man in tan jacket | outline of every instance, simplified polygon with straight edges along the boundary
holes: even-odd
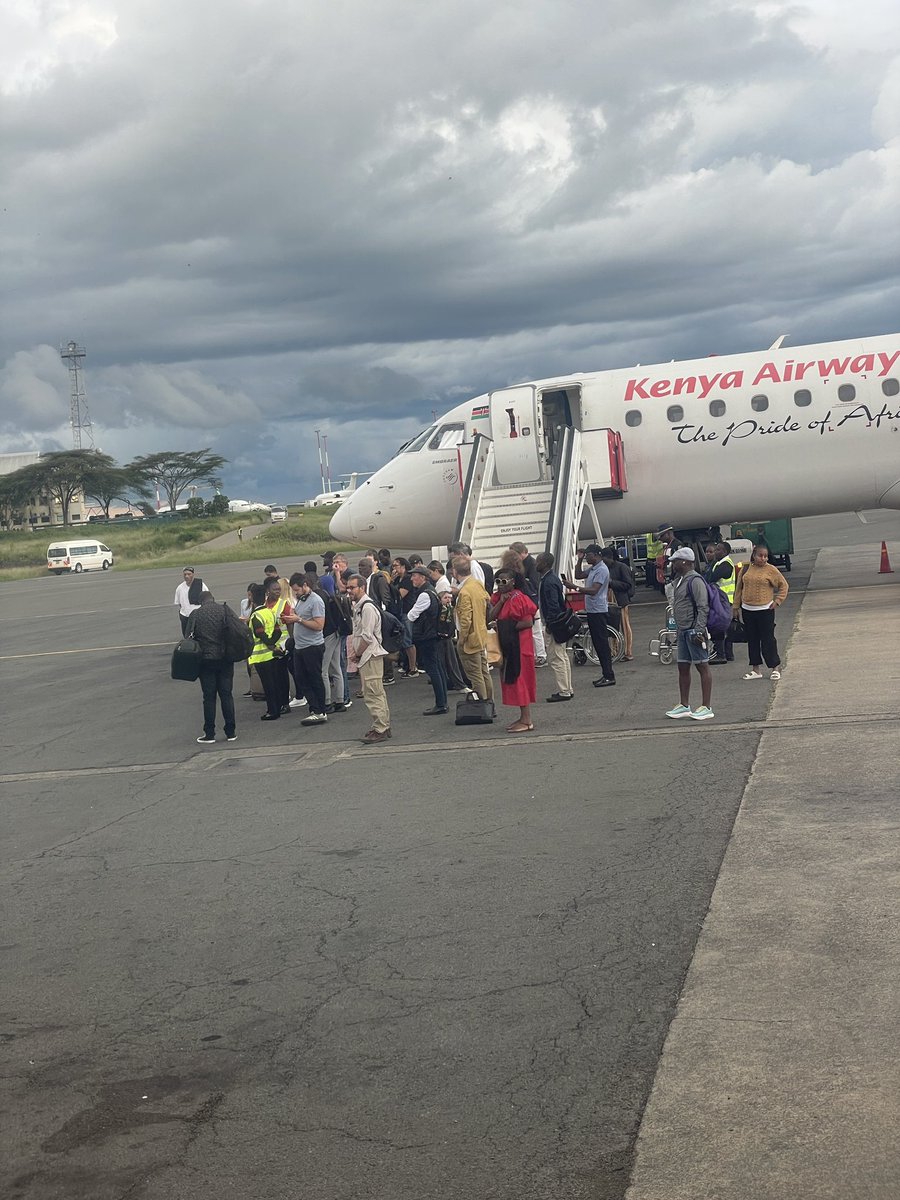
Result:
[[[384,689],[382,660],[386,655],[381,638],[382,622],[380,607],[366,596],[366,579],[360,574],[350,576],[346,584],[347,592],[352,604],[352,650],[358,662],[359,677],[362,685],[363,699],[373,721],[373,726],[361,740],[366,744],[380,743],[391,738],[391,717]]]
[[[457,595],[455,612],[458,630],[457,650],[464,670],[472,688],[482,700],[493,700],[493,691],[485,652],[487,641],[487,612],[488,594],[483,586],[471,573],[471,560],[464,555],[453,558],[452,566],[460,586]]]

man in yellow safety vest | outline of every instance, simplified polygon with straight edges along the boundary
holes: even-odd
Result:
[[[707,567],[705,577],[723,592],[732,606],[736,587],[736,574],[734,562],[731,557],[731,545],[725,541],[706,546]],[[713,665],[719,665],[734,660],[732,641],[727,631],[712,637],[716,656],[710,660]]]

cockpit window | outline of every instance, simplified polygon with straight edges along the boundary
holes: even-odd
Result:
[[[465,428],[464,423],[441,425],[429,443],[429,450],[442,450],[459,446],[465,441]]]
[[[412,453],[421,450],[435,431],[437,426],[432,424],[401,449],[400,453]]]

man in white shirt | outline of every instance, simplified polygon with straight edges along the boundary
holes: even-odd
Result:
[[[182,636],[186,635],[188,620],[192,612],[199,609],[202,595],[210,592],[200,578],[195,578],[195,572],[193,568],[187,566],[183,571],[183,580],[176,589],[173,603],[178,606],[182,632]]]

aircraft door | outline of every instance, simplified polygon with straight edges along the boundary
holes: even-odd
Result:
[[[534,386],[523,385],[494,392],[489,394],[491,434],[493,442],[496,480],[500,484],[511,484],[535,482],[543,478],[541,451],[542,437],[539,403]]]

